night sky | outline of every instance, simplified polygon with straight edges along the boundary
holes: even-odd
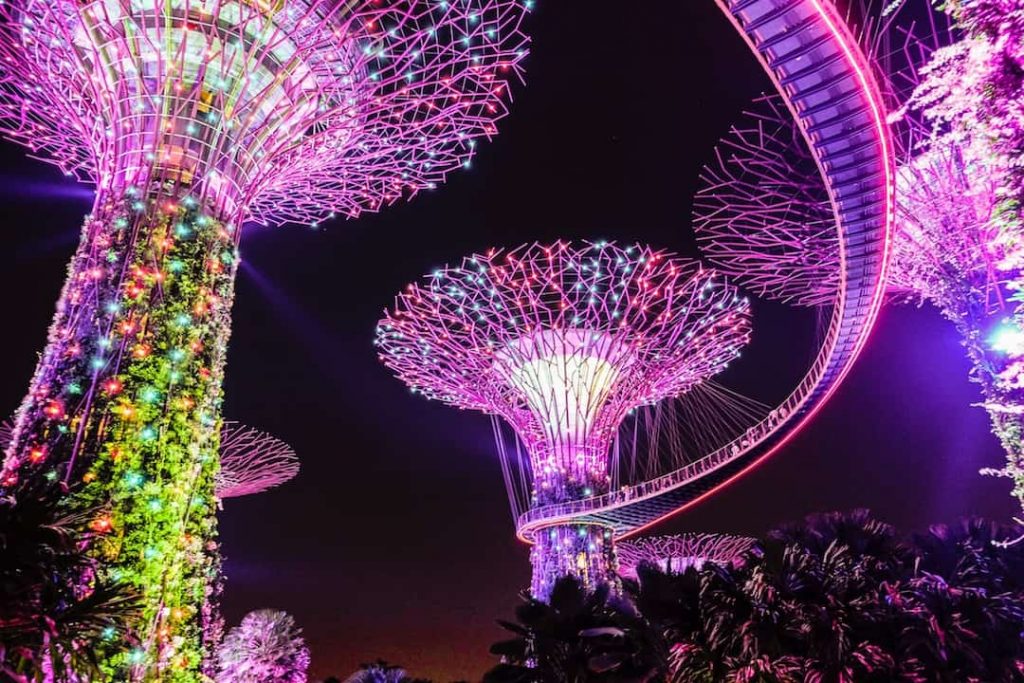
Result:
[[[534,38],[526,78],[494,143],[483,144],[471,170],[454,175],[446,185],[378,215],[304,228],[253,229],[244,237],[226,384],[226,417],[263,429],[293,444],[303,463],[299,477],[277,491],[227,502],[221,525],[228,579],[224,608],[231,625],[250,609],[273,606],[294,613],[313,650],[313,677],[349,674],[359,663],[381,657],[435,680],[476,679],[494,662],[486,648],[503,635],[493,620],[509,616],[530,576],[526,547],[516,542],[488,418],[414,397],[377,362],[371,339],[382,310],[406,282],[475,250],[563,237],[640,241],[694,255],[689,206],[699,168],[729,124],[769,82],[713,2],[601,3],[584,0],[541,0],[525,26]],[[662,524],[655,532],[704,531],[755,533],[815,511],[866,507],[906,529],[972,513],[1007,519],[1014,511],[1006,483],[977,476],[978,467],[999,464],[1002,455],[980,408],[956,334],[932,308],[887,307],[857,367],[816,421],[781,453],[709,501]],[[7,372],[0,386],[0,411],[13,411],[24,394],[91,194],[9,145],[0,148],[1,287],[9,292],[4,339]],[[773,305],[756,305],[754,345],[722,382],[760,400],[785,395],[814,350],[814,315]]]

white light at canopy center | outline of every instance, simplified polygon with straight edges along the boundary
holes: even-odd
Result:
[[[589,433],[594,421],[629,361],[627,349],[623,343],[603,333],[595,333],[584,330],[546,330],[519,339],[498,355],[498,367],[507,382],[521,394],[529,410],[538,418],[549,437],[570,442],[577,441]]]

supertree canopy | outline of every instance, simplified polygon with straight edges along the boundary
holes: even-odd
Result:
[[[891,122],[901,144],[896,181],[896,220],[888,287],[893,299],[929,302],[956,326],[973,366],[971,376],[980,386],[995,431],[1007,454],[1007,466],[983,471],[1014,480],[1014,494],[1024,506],[1024,290],[1024,223],[1020,210],[1024,197],[1020,159],[1024,152],[1024,77],[1024,15],[1016,3],[997,0],[967,0],[946,5],[954,20],[949,38],[911,36],[904,42],[902,68],[887,74],[894,97],[904,91]],[[835,237],[817,228],[828,204],[826,190],[816,169],[800,162],[805,152],[779,109],[762,110],[723,142],[715,162],[703,176],[704,190],[698,195],[696,224],[701,244],[715,264],[761,294],[808,305],[829,303],[839,269],[839,254]],[[714,195],[725,176],[744,179],[737,192],[748,201],[727,202]],[[752,129],[773,131],[772,135],[759,137],[741,133]]]
[[[294,478],[299,472],[299,461],[294,451],[289,445],[266,433],[234,422],[225,422],[220,433],[220,468],[215,481],[215,495],[221,499],[245,496],[263,492],[280,485]]]
[[[635,578],[640,564],[650,564],[665,572],[682,573],[691,568],[700,570],[706,563],[725,565],[741,564],[745,554],[756,546],[756,540],[752,538],[723,534],[689,533],[677,535],[636,538],[618,543],[619,575],[628,578]]]
[[[710,269],[643,246],[620,247],[606,242],[572,244],[530,244],[509,251],[495,250],[465,258],[460,266],[441,269],[403,291],[378,327],[377,343],[382,361],[416,392],[452,405],[500,416],[512,426],[529,451],[534,505],[576,500],[608,492],[610,482],[609,455],[618,427],[630,409],[683,393],[721,371],[739,353],[750,334],[749,303]],[[546,598],[557,576],[575,575],[588,585],[614,581],[615,565],[612,533],[597,523],[554,524],[538,534],[531,555],[534,596]]]
[[[0,5],[0,132],[97,188],[42,357],[19,412],[0,481],[15,496],[19,477],[45,477],[76,508],[106,510],[94,521],[106,540],[92,548],[109,572],[142,592],[145,613],[137,632],[105,642],[104,665],[112,679],[196,680],[212,645],[202,640],[208,593],[218,571],[214,500],[222,381],[242,223],[310,222],[337,214],[354,216],[433,186],[470,159],[477,139],[491,135],[507,98],[507,78],[517,75],[526,42],[518,27],[526,6],[517,0],[420,1],[416,0],[10,0]]]
[[[701,169],[699,189],[694,198],[694,226],[699,245],[707,258],[724,272],[741,279],[745,287],[754,294],[801,305],[825,305],[833,301],[839,286],[839,240],[831,207],[821,176],[793,119],[778,95],[759,98],[740,124],[733,127],[716,148],[714,162]]]

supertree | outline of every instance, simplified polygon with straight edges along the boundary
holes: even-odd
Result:
[[[681,573],[690,568],[699,569],[706,563],[725,565],[736,565],[742,563],[744,555],[756,546],[756,539],[724,534],[690,533],[678,535],[637,538],[618,543],[619,575],[628,578],[636,578],[638,567],[642,564],[650,564],[665,572]]]
[[[11,0],[0,5],[0,132],[96,188],[95,204],[85,221],[44,351],[15,424],[0,483],[15,496],[19,477],[45,477],[73,508],[109,510],[95,523],[109,532],[93,549],[108,572],[142,591],[145,607],[134,650],[119,641],[106,644],[103,657],[112,679],[159,676],[161,680],[195,680],[209,647],[202,644],[204,594],[218,569],[214,499],[222,382],[242,224],[316,223],[337,214],[353,217],[439,184],[449,171],[468,163],[478,138],[490,136],[504,111],[508,77],[516,75],[526,42],[518,27],[526,7],[520,0],[421,1],[417,0]]]
[[[268,434],[235,422],[225,422],[220,434],[220,469],[215,480],[215,491],[217,498],[221,499],[245,496],[263,492],[287,482],[296,476],[299,470],[299,461],[293,449],[287,444]]]
[[[217,682],[222,683],[305,683],[310,660],[310,652],[292,616],[282,611],[263,609],[248,613],[238,626],[230,631],[218,649],[218,665]]]
[[[799,305],[825,305],[832,301],[839,286],[839,243],[830,204],[817,169],[793,119],[779,96],[761,96],[739,124],[733,126],[716,148],[714,162],[703,167],[694,201],[694,227],[701,250],[712,264],[740,279],[751,293]]]
[[[982,471],[1014,480],[1014,494],[1024,506],[1024,255],[1020,155],[1024,153],[1024,79],[1020,75],[1024,57],[1024,14],[1014,3],[974,0],[948,5],[954,13],[953,43],[942,48],[938,36],[907,36],[899,52],[901,67],[887,74],[891,96],[901,105],[890,119],[900,145],[896,187],[896,220],[888,287],[893,301],[929,302],[955,325],[972,365],[971,378],[979,384],[995,432],[1007,453],[1007,465]],[[703,251],[720,269],[765,296],[805,305],[827,305],[836,289],[839,260],[838,242],[819,227],[831,209],[817,169],[802,162],[807,154],[787,118],[771,99],[722,140],[715,162],[705,169],[695,205],[695,225]],[[727,184],[733,189],[723,194],[718,191]]]
[[[459,266],[444,268],[405,289],[379,324],[376,341],[382,361],[415,392],[458,407],[498,415],[510,424],[529,452],[534,506],[576,500],[607,493],[611,482],[609,456],[619,426],[630,409],[681,394],[721,371],[749,339],[749,303],[710,269],[643,246],[622,247],[604,242],[555,244],[531,244],[507,251],[497,249],[465,258]],[[536,534],[531,552],[533,596],[546,600],[556,578],[572,574],[589,587],[616,580],[612,530],[598,523],[568,522],[549,526]]]

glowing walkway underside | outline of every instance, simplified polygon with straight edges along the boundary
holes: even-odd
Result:
[[[892,221],[893,155],[883,104],[867,60],[829,0],[715,0],[753,50],[794,115],[824,178],[841,240],[841,279],[831,321],[817,359],[792,394],[766,419],[737,440],[679,470],[632,487],[580,501],[534,508],[518,519],[518,535],[529,542],[536,531],[553,524],[574,521],[608,525],[618,538],[631,534],[692,505],[746,472],[777,450],[803,428],[837,388],[863,347],[876,319],[884,288]]]

